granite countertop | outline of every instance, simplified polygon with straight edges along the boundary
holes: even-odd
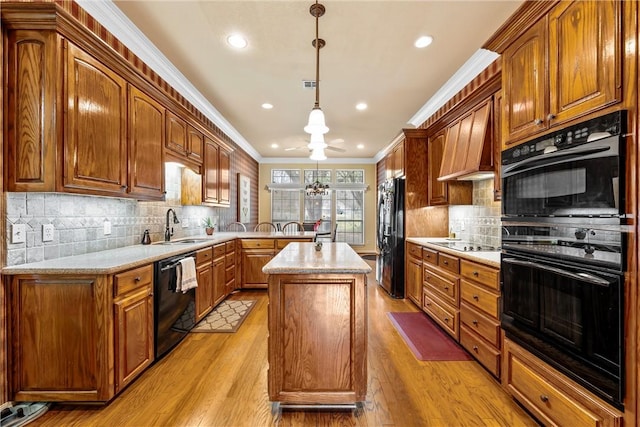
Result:
[[[6,267],[2,269],[2,274],[8,275],[25,274],[110,274],[151,263],[162,259],[214,245],[238,238],[267,238],[271,239],[278,238],[294,239],[299,238],[314,238],[315,232],[284,233],[279,232],[220,232],[210,236],[193,236],[174,240],[167,244],[163,242],[156,242],[149,245],[136,245],[120,248],[55,259]],[[188,243],[180,243],[181,240],[192,241]]]
[[[454,255],[461,258],[480,263],[496,268],[500,268],[500,263],[501,251],[476,251],[470,252],[457,250],[433,244],[437,242],[445,242],[450,240],[445,238],[423,237],[408,237],[407,241],[439,251]]]
[[[314,243],[307,243],[295,242],[288,245],[262,268],[262,272],[269,274],[320,274],[324,273],[343,274],[349,273],[364,274],[371,272],[371,267],[346,243],[324,243],[320,251],[316,251]]]

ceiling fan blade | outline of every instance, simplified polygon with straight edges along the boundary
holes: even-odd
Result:
[[[339,152],[346,152],[346,150],[342,148],[330,146],[327,146],[326,149],[329,150]]]
[[[284,151],[290,151],[304,149],[309,149],[305,146],[301,146],[297,147],[293,147],[285,148]]]

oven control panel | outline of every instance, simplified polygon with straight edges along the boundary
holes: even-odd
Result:
[[[606,137],[619,135],[623,133],[624,123],[623,121],[626,116],[626,111],[621,110],[574,125],[536,139],[524,143],[502,152],[502,165],[506,165],[521,161],[525,159],[568,148],[584,144],[601,139]]]

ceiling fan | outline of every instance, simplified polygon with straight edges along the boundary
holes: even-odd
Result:
[[[344,143],[344,140],[340,138],[333,140],[329,142],[325,148],[327,150],[329,150],[337,152],[346,152],[346,149],[338,147],[331,145],[332,144]],[[313,150],[309,149],[308,145],[301,145],[303,146],[285,148],[284,151],[303,150],[311,151]]]

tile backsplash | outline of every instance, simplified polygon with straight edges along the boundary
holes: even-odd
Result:
[[[466,241],[470,241],[481,245],[499,247],[501,243],[501,235],[500,202],[493,201],[493,189],[494,191],[493,179],[473,182],[473,205],[455,206],[449,206],[449,230],[455,233],[456,237]]]
[[[5,193],[6,201],[7,259],[5,265],[9,266],[123,247],[140,243],[145,229],[149,230],[152,242],[163,240],[167,210],[172,207],[180,220],[180,224],[172,224],[174,231],[172,239],[206,234],[202,222],[203,218],[210,217],[217,225],[216,230],[223,229],[227,223],[234,220],[229,218],[229,208],[216,208],[201,206],[181,206],[181,168],[167,163],[165,171],[166,202],[150,202],[119,198],[86,196],[59,193],[9,192]],[[11,243],[11,226],[16,223],[26,224],[26,243]],[[42,242],[42,224],[54,224],[54,240],[49,242]],[[111,222],[111,234],[104,236],[104,224],[107,220]]]

